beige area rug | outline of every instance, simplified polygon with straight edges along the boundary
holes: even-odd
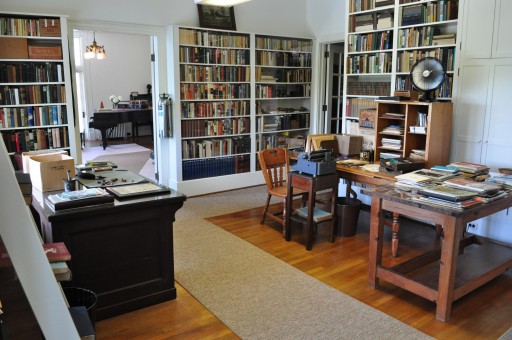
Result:
[[[425,339],[431,338],[407,325],[342,293],[209,222],[205,218],[243,210],[263,205],[266,195],[265,186],[257,187],[198,197],[189,198],[178,212],[174,226],[175,262],[175,280],[240,337],[246,339]]]

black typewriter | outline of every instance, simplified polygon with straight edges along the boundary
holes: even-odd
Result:
[[[336,172],[336,160],[332,156],[331,150],[317,150],[319,151],[304,152],[300,153],[297,159],[297,163],[291,167],[292,170],[316,176],[331,174]]]

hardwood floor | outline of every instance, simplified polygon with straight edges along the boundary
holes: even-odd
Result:
[[[451,320],[445,323],[435,319],[435,304],[385,282],[376,290],[369,288],[367,282],[367,268],[369,224],[369,213],[362,210],[356,236],[350,237],[337,237],[335,243],[328,243],[326,226],[320,225],[312,251],[305,251],[304,240],[305,235],[300,226],[294,226],[291,243],[282,238],[280,227],[270,220],[266,225],[259,225],[261,208],[249,210],[208,219],[213,223],[346,294],[438,339],[496,339],[512,326],[512,274],[511,270],[454,303]],[[99,322],[96,326],[98,339],[168,339],[172,338],[187,339],[236,339],[235,335],[182,288],[178,285],[178,299]],[[432,227],[402,218],[399,252],[397,259],[391,258],[390,240],[392,235],[387,229],[383,257],[386,265],[400,262],[439,245]]]

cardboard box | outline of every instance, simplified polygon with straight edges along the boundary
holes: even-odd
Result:
[[[37,151],[32,151],[22,152],[21,157],[22,155],[22,169],[24,173],[29,173],[29,160],[31,156],[36,156],[48,154],[61,154],[68,155],[68,153],[64,150],[35,150]]]
[[[343,156],[359,155],[362,149],[363,137],[354,135],[336,135],[338,142],[339,153]]]
[[[75,177],[75,171],[74,160],[72,157],[62,154],[57,154],[50,154],[35,156],[30,156],[29,161],[30,176],[33,187],[43,192],[57,190],[63,190],[64,186],[63,180],[67,177],[67,172],[69,169],[71,177]]]
[[[58,60],[62,59],[62,50],[61,46],[55,45],[28,45],[28,59],[51,59]]]
[[[40,35],[44,37],[61,37],[61,30],[60,19],[50,18],[40,18]]]
[[[28,57],[27,38],[12,38],[2,37],[0,40],[0,59],[27,59]]]

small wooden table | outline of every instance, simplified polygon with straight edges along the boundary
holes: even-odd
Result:
[[[369,286],[377,289],[380,279],[384,280],[436,303],[436,318],[443,321],[449,321],[453,302],[506,271],[512,267],[512,249],[508,247],[491,242],[481,243],[479,239],[474,236],[463,238],[464,229],[468,222],[488,216],[508,208],[512,207],[512,195],[493,202],[472,207],[462,211],[458,211],[412,202],[411,193],[399,192],[391,184],[364,191],[372,196],[369,252]],[[444,234],[440,249],[429,252],[390,268],[382,267],[383,228],[384,222],[384,209],[411,217],[430,221],[443,226]],[[470,245],[474,246],[466,249]]]
[[[311,251],[313,242],[313,214],[316,196],[316,192],[329,189],[332,189],[331,200],[331,211],[332,217],[330,221],[330,242],[334,242],[336,215],[336,202],[338,190],[339,177],[337,173],[318,176],[314,176],[293,171],[289,173],[287,196],[285,211],[286,215],[285,222],[285,239],[290,242],[291,236],[291,232],[290,219],[292,211],[292,188],[296,188],[308,191],[308,211],[307,226],[308,230],[306,244],[306,249]]]

